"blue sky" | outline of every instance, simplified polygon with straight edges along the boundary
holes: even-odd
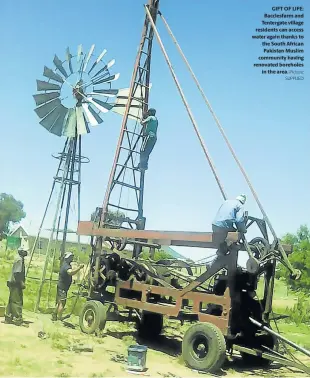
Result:
[[[239,157],[243,163],[279,237],[288,231],[293,232],[303,223],[309,223],[309,89],[307,50],[304,81],[286,81],[280,76],[260,75],[260,69],[252,67],[263,50],[258,41],[252,40],[251,36],[260,25],[264,13],[272,11],[270,1],[215,1],[197,0],[181,4],[179,0],[161,0],[161,10],[180,43]],[[1,124],[1,191],[12,194],[24,203],[27,217],[24,223],[31,233],[35,232],[43,213],[57,164],[50,154],[61,151],[64,140],[48,133],[40,124],[33,110],[35,106],[32,95],[36,93],[36,79],[43,80],[43,65],[52,66],[54,53],[63,59],[67,45],[74,51],[80,43],[88,50],[94,42],[97,55],[105,48],[109,51],[107,57],[116,59],[115,72],[121,72],[118,87],[128,87],[144,20],[143,0],[95,0],[90,3],[57,0],[43,4],[40,0],[2,2],[0,25],[2,45],[1,73],[2,87],[0,98],[2,107]],[[146,179],[144,208],[148,229],[210,231],[213,217],[221,203],[222,198],[160,50],[156,41],[153,50],[150,105],[156,108],[159,121],[159,139],[151,157]],[[212,118],[174,46],[159,19],[158,27],[182,86],[228,195],[234,197],[240,193],[248,194],[247,210],[254,216],[261,215]],[[91,163],[84,166],[81,209],[82,219],[88,220],[94,208],[102,203],[121,125],[121,117],[113,113],[106,115],[104,122],[83,139],[83,154],[89,157]],[[190,253],[187,249],[186,254],[195,258],[202,257],[205,252],[196,250]],[[281,5],[301,5],[296,0]],[[310,38],[306,30],[305,42]]]

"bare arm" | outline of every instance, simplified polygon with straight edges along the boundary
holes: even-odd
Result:
[[[79,272],[84,266],[83,264],[78,267],[74,269],[68,269],[67,272],[70,276],[72,276]]]
[[[149,121],[149,117],[144,118],[146,119],[142,119],[140,123],[143,125],[144,125]]]

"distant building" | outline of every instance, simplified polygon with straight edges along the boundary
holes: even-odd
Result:
[[[27,252],[29,249],[29,238],[28,234],[25,230],[21,225],[19,225],[8,234],[7,238],[7,242],[6,249],[17,249],[20,247],[24,248]]]

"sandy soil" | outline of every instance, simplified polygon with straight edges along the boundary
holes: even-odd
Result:
[[[7,376],[48,377],[46,376],[70,377],[126,377],[133,376],[126,371],[127,346],[137,343],[135,329],[125,324],[109,322],[101,337],[89,336],[81,333],[77,324],[77,318],[70,319],[70,323],[65,326],[61,323],[52,323],[49,316],[24,311],[25,319],[31,322],[28,328],[0,323],[0,343],[1,347],[0,362],[0,376]],[[168,327],[158,341],[154,341],[148,344],[147,361],[147,372],[143,373],[144,376],[171,377],[195,377],[202,374],[185,367],[180,355],[181,349],[181,340],[176,329]],[[244,370],[238,358],[234,358],[225,365],[221,375],[227,377],[247,377],[251,376],[260,377],[307,377],[306,373],[301,373],[295,369],[280,368],[278,364],[273,366],[268,370]],[[78,344],[93,348],[93,352],[74,352],[73,350]],[[37,336],[40,331],[45,332],[46,338],[42,339]],[[204,376],[213,376],[208,373]],[[76,328],[70,328],[69,325]]]

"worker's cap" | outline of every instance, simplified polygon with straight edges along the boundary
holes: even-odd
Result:
[[[153,117],[156,113],[156,110],[153,108],[149,108],[148,110],[148,114],[153,115]]]
[[[66,252],[64,256],[64,259],[69,259],[69,258],[74,256],[72,252],[70,251],[68,252]]]
[[[18,253],[23,256],[27,256],[28,252],[27,251],[24,247],[19,247],[18,249]]]
[[[243,204],[246,202],[246,195],[242,194],[238,196],[235,198]]]

